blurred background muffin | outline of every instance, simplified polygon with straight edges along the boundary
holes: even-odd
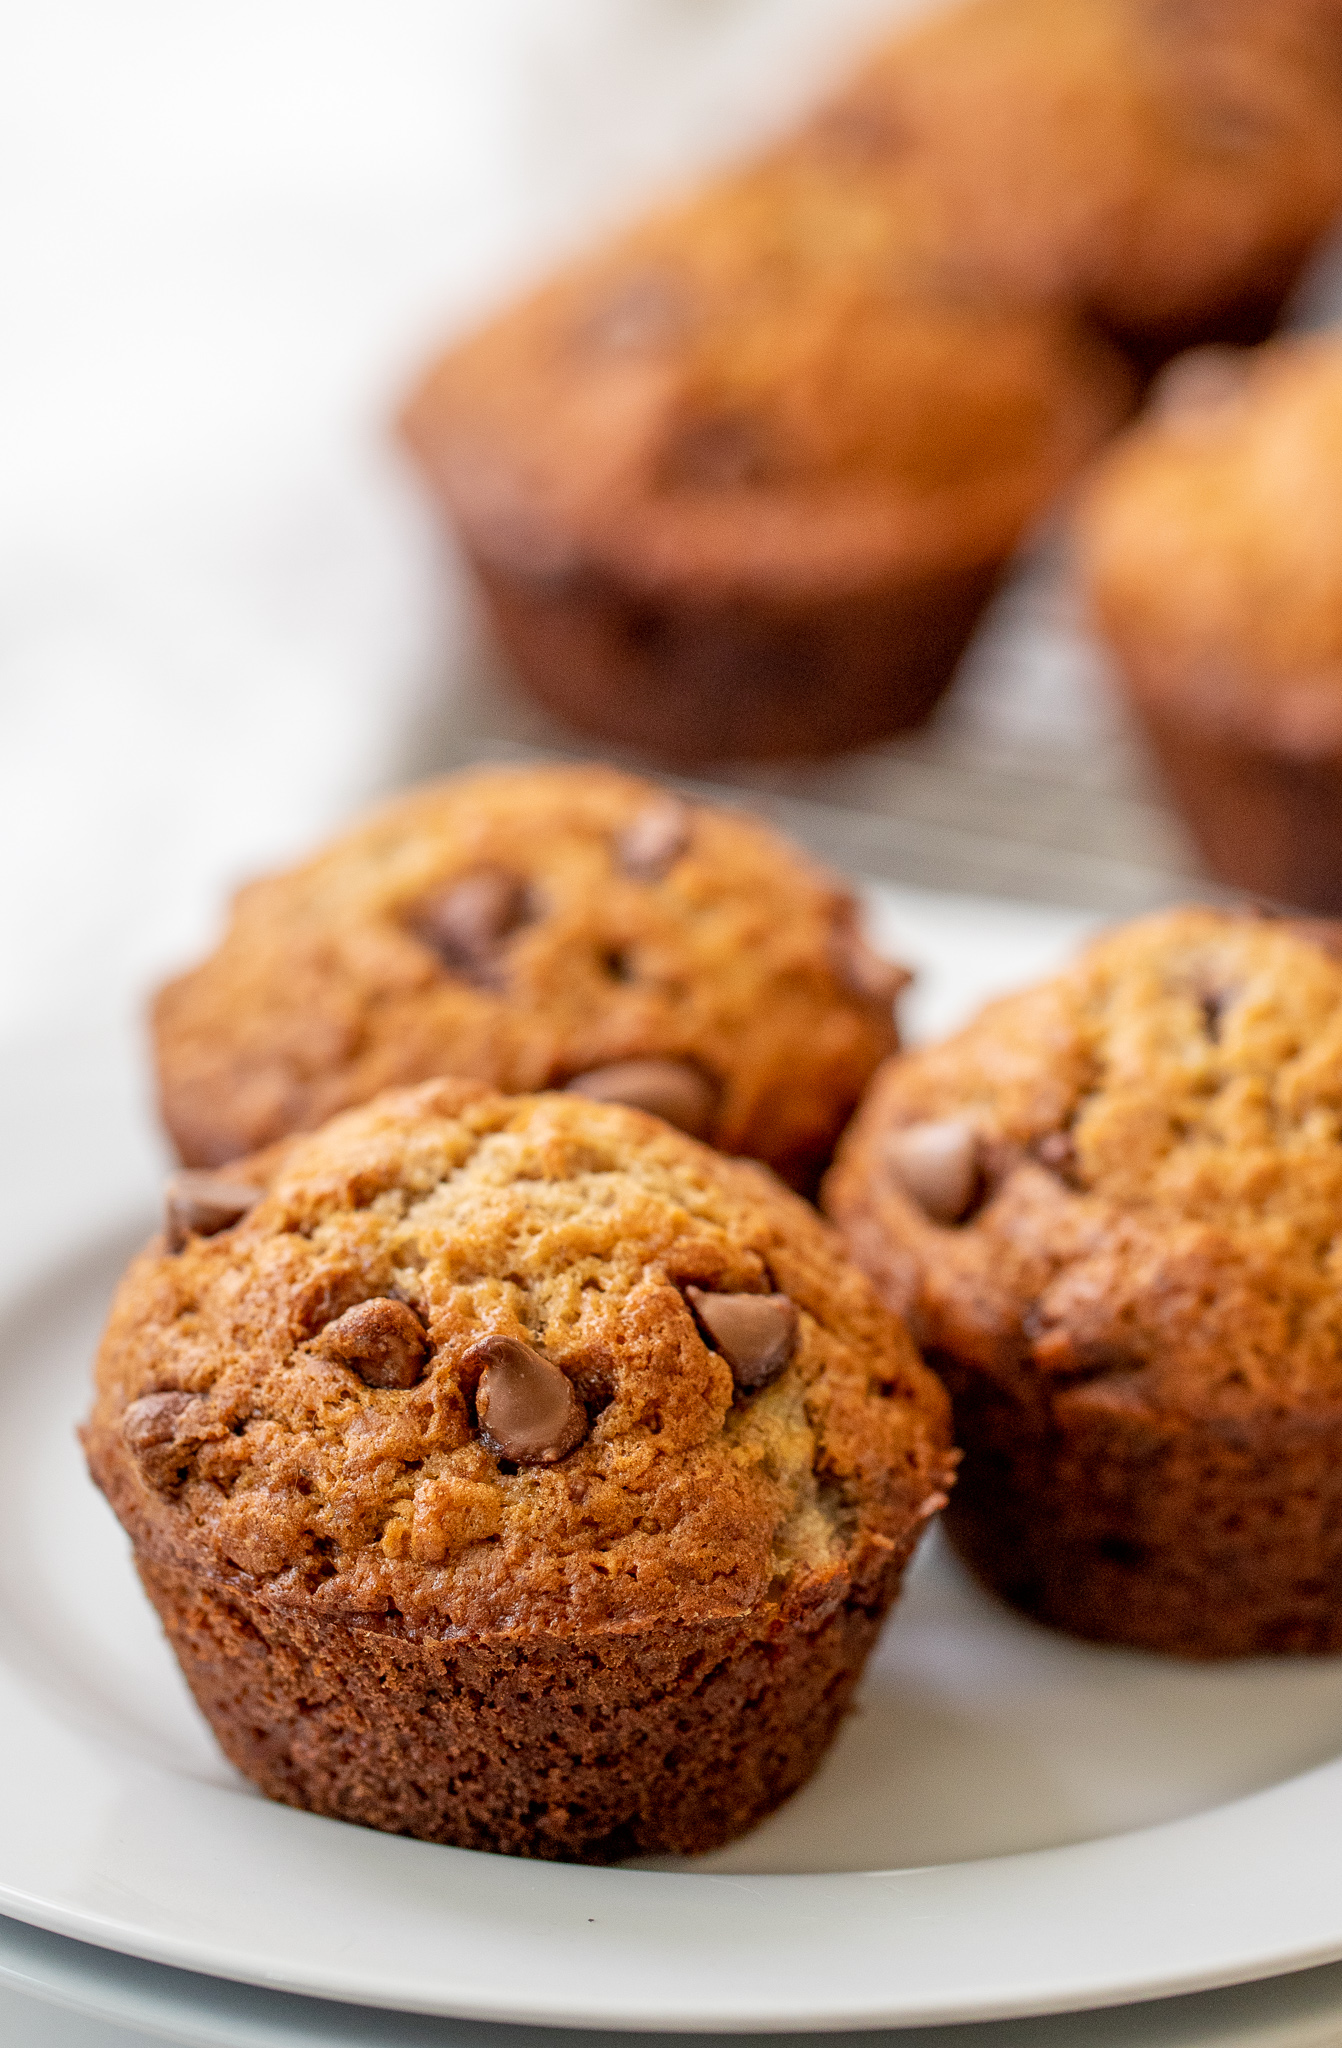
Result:
[[[1114,649],[1120,673],[1157,751],[1168,781],[1216,874],[1262,896],[1327,912],[1342,910],[1342,343],[1322,338],[1278,343],[1253,354],[1193,354],[1170,366],[1148,418],[1114,450],[1089,488],[1080,521],[1080,559],[1096,622]]]
[[[1185,342],[1264,333],[1342,198],[1342,58],[1322,8],[1268,18],[1234,4],[1202,11],[1129,0],[977,0],[899,38],[795,137],[682,206],[637,227],[441,358],[408,401],[403,426],[476,568],[498,637],[531,693],[582,731],[676,761],[833,753],[919,722],[945,686],[985,600],[1019,540],[1127,411],[1134,372],[1105,349],[1107,333],[1145,367]]]
[[[944,261],[1015,300],[1056,304],[1091,316],[1146,366],[1195,341],[1259,339],[1273,326],[1305,260],[1342,204],[1342,18],[1332,0],[1292,0],[1265,7],[1248,0],[972,0],[937,13],[882,51],[809,127],[799,144],[812,159],[842,165],[893,208],[931,213]]]
[[[501,642],[534,695],[583,731],[677,761],[833,753],[919,721],[940,693],[1018,538],[1132,407],[1136,382],[1116,354],[1061,312],[1023,309],[943,280],[896,204],[801,154],[782,155],[635,231],[441,360],[409,403],[404,428],[476,566]]]

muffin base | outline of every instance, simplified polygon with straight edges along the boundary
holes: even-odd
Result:
[[[852,593],[791,605],[742,601],[700,605],[672,598],[647,597],[592,578],[576,578],[559,589],[525,581],[477,559],[475,563],[496,632],[527,690],[548,709],[582,730],[670,762],[822,755],[869,742],[923,721],[943,691],[1000,574],[1000,563],[954,568],[878,592]]]
[[[1342,913],[1342,759],[1298,759],[1255,748],[1247,741],[1205,735],[1166,718],[1139,702],[1138,707],[1169,787],[1208,865],[1220,879],[1268,899],[1327,915]]]
[[[398,1633],[375,1617],[342,1623],[301,1613],[141,1553],[136,1564],[193,1693],[229,1760],[273,1799],[341,1820],[466,1848],[571,1861],[608,1862],[639,1854],[707,1851],[753,1826],[811,1775],[841,1719],[898,1584],[897,1565],[863,1599],[762,1624],[726,1622],[568,1641],[550,1638],[461,1641]]]
[[[1342,1650],[1342,1411],[1212,1418],[1154,1411],[1104,1377],[1054,1393],[1028,1382],[1015,1390],[958,1360],[937,1354],[929,1358],[952,1392],[956,1438],[965,1453],[945,1522],[955,1547],[981,1580],[1027,1615],[1083,1637],[1205,1660],[1284,1653],[1330,1654]]]

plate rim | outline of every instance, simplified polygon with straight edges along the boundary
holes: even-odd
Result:
[[[1342,1892],[1337,1899],[1337,1924],[1286,1944],[1267,1942],[1255,1949],[1222,1941],[1222,1952],[1158,1971],[1117,1967],[1105,1977],[968,1995],[949,1989],[914,2001],[879,1997],[805,2004],[775,1978],[767,2005],[606,2003],[521,1997],[462,1988],[394,1985],[357,1971],[335,1974],[322,1963],[266,1962],[87,1911],[32,1898],[0,1880],[0,1916],[114,1954],[236,1984],[376,2010],[509,2025],[648,2034],[781,2034],[914,2029],[1089,2012],[1271,1981],[1342,1961]],[[1310,1785],[1327,1796],[1316,1803],[1334,1876],[1342,1873],[1342,1762],[1340,1758],[1272,1787],[1183,1820],[1082,1843],[953,1865],[803,1876],[669,1872],[545,1863],[381,1836],[381,1841],[479,1865],[510,1866],[532,1882],[578,1889],[593,1880],[630,1879],[640,1888],[683,1887],[713,1893],[754,1892],[767,1909],[789,1892],[828,1892],[847,1909],[857,1889],[873,1895],[931,1878],[979,1884],[987,1875],[1003,1896],[1019,1896],[1021,1876],[1055,1875],[1068,1887],[1079,1863],[1122,1849],[1146,1856],[1148,1877],[1164,1869],[1205,1830],[1252,1808],[1264,1813]],[[348,1833],[346,1824],[281,1807],[279,1814],[296,1823]],[[1228,1899],[1223,1893],[1203,1896],[1214,1918],[1222,1917]],[[1297,1858],[1302,1838],[1292,1827],[1286,1848]],[[1255,1864],[1264,1846],[1262,1839],[1240,1865]],[[1186,1898],[1182,1875],[1174,1894]],[[1318,1897],[1314,1868],[1308,1885]],[[608,1908],[608,1899],[582,1899]]]

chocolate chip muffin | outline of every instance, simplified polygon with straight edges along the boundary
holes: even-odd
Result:
[[[1104,938],[1057,980],[993,1005],[955,1039],[884,1068],[827,1179],[827,1204],[888,1301],[907,1313],[951,1392],[964,1463],[948,1525],[958,1547],[983,1579],[1028,1613],[1084,1636],[1203,1658],[1342,1650],[1342,1075],[1342,968],[1338,928],[1193,909],[1150,918]]]
[[[726,1151],[757,1155],[798,1186],[810,1186],[870,1074],[895,1043],[891,998],[906,977],[864,946],[851,894],[768,828],[746,817],[684,802],[645,782],[594,767],[497,770],[429,785],[395,802],[294,870],[244,888],[219,951],[162,991],[153,1010],[163,1116],[186,1164],[213,1167],[397,1085],[455,1072],[513,1093],[560,1086],[650,1110]]]
[[[815,754],[863,743],[919,721],[934,704],[1015,544],[1132,408],[1135,377],[1188,343],[1261,338],[1342,202],[1342,37],[1333,0],[974,0],[900,33],[797,134],[683,202],[626,231],[447,353],[423,377],[404,410],[403,431],[477,573],[497,632],[528,690],[575,726],[676,761]]]
[[[84,1438],[92,1471],[132,1539],[137,1567],[201,1707],[231,1760],[273,1798],[380,1829],[506,1853],[593,1860],[708,1848],[749,1827],[807,1777],[835,1729],[921,1528],[942,1502],[951,1464],[945,1396],[907,1336],[813,1211],[755,1164],[726,1159],[643,1113],[562,1093],[506,1098],[470,1082],[446,1081],[390,1094],[219,1176],[192,1174],[172,1190],[168,1225],[122,1281],[97,1365],[97,1399]]]
[[[861,172],[907,214],[929,220],[943,261],[1017,302],[1062,305],[1093,318],[1147,367],[1190,343],[1260,340],[1272,327],[1302,267],[1342,206],[1342,12],[1329,0],[994,0],[937,11],[887,45],[813,123],[803,141],[814,159]]]
[[[864,742],[922,719],[947,681],[978,615],[1022,533],[1133,407],[1136,386],[1128,366],[1064,312],[1019,306],[945,271],[916,202],[890,198],[870,176],[784,150],[620,238],[451,351],[429,370],[404,412],[404,431],[478,574],[496,630],[529,691],[575,726],[676,761],[815,754]]]
[[[1278,343],[1255,353],[1191,354],[1171,366],[1149,416],[1105,462],[1085,500],[1079,523],[1081,572],[1096,621],[1202,852],[1218,876],[1267,897],[1327,914],[1342,910],[1342,370],[1342,343],[1322,337]]]

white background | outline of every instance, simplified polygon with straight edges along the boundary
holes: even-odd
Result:
[[[438,526],[388,430],[399,396],[429,350],[559,253],[692,167],[731,155],[801,105],[904,0],[229,0],[3,0],[0,24],[0,1061],[10,1078],[7,1153],[41,1155],[47,1110],[23,1074],[63,1048],[72,1096],[150,1170],[156,1161],[141,1012],[154,981],[207,946],[237,881],[304,848],[367,796],[436,766],[424,741],[467,654],[458,592]],[[12,1187],[6,1243],[20,1260],[61,1220],[75,1228],[106,1199],[98,1167],[78,1163]]]
[[[386,431],[400,390],[434,342],[563,247],[689,165],[731,152],[806,97],[898,0],[231,0],[227,7],[190,0],[11,0],[0,11],[0,344],[0,857],[6,925],[0,957],[0,1033],[45,1031],[92,1007],[116,1015],[154,974],[207,938],[226,884],[297,848],[366,792],[415,770],[404,754],[418,701],[450,672],[454,612],[436,530]]]

